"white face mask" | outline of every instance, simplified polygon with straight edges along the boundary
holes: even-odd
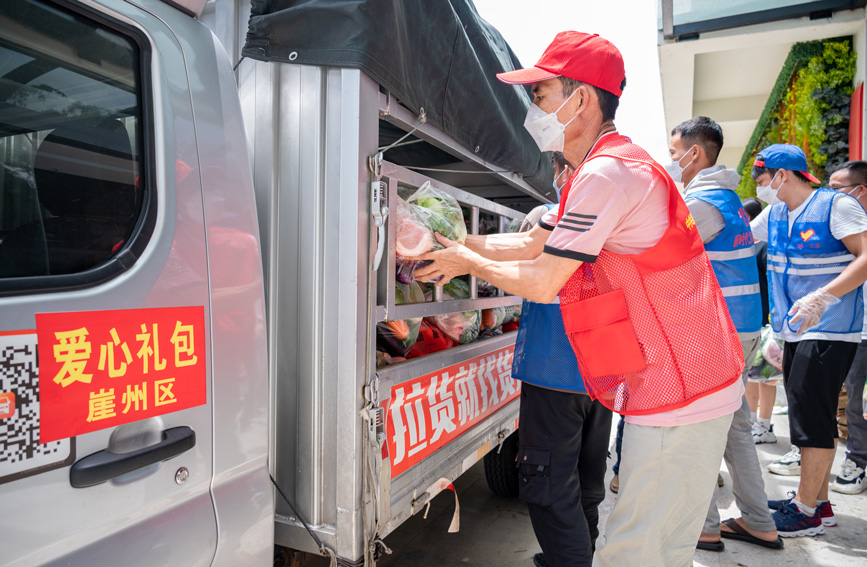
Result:
[[[575,117],[565,124],[561,123],[557,117],[557,113],[575,94],[577,89],[565,100],[554,113],[546,113],[534,103],[530,107],[524,122],[524,127],[530,134],[541,151],[563,151],[565,142],[565,129]]]
[[[557,183],[566,171],[565,167],[553,181],[552,184],[554,189],[555,189],[558,201],[559,203],[561,192],[561,186]]]
[[[777,174],[775,174],[769,185],[761,186],[757,186],[756,192],[757,198],[771,205],[781,202],[777,196],[777,192],[781,186],[773,189],[773,184]]]
[[[664,168],[671,177],[673,181],[677,182],[682,183],[683,179],[682,176],[685,169],[691,165],[695,158],[691,159],[687,165],[683,167],[680,166],[680,162],[687,155],[685,154],[678,160],[674,160],[670,163],[664,166]],[[692,148],[691,146],[690,150],[691,152]]]

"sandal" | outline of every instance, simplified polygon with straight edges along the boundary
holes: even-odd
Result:
[[[732,532],[721,531],[720,537],[753,544],[772,549],[783,549],[784,543],[781,537],[771,541],[765,540],[755,537],[738,524],[733,517],[722,522],[725,526],[729,528]]]

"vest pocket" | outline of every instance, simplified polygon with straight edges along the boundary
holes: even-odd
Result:
[[[579,302],[561,305],[565,331],[582,366],[593,376],[618,375],[642,371],[646,368],[646,362],[629,315],[625,296],[621,288]]]
[[[519,495],[521,500],[542,506],[548,506],[552,504],[549,478],[550,460],[550,449],[545,449],[528,447],[519,449],[517,460],[519,483]]]

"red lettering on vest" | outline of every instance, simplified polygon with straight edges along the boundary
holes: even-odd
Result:
[[[737,248],[750,246],[754,244],[754,240],[752,232],[748,232],[737,235],[734,241],[733,247]]]

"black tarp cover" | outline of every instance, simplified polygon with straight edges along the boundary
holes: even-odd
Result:
[[[465,147],[491,163],[523,175],[526,181],[544,194],[552,195],[550,154],[542,154],[522,125],[531,98],[527,88],[505,85],[495,78],[496,73],[521,67],[520,62],[497,30],[480,17],[471,0],[253,0],[244,56],[259,60],[314,65],[360,68],[416,114],[424,107],[428,121],[445,131]]]

